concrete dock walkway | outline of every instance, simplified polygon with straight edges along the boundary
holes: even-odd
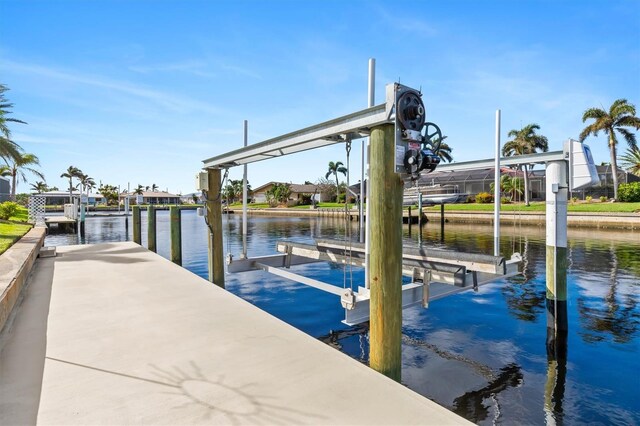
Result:
[[[14,318],[0,334],[0,424],[256,424],[389,424],[467,424],[466,420],[262,311],[252,305],[133,243],[110,244],[58,247],[58,257],[38,260],[23,300]]]

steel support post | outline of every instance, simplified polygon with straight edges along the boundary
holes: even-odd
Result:
[[[567,315],[567,204],[568,194],[567,163],[563,161],[553,161],[546,164],[546,299],[548,343],[553,345],[553,341],[559,338],[566,338],[568,328]]]

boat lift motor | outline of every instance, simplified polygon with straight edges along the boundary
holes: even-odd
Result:
[[[426,122],[426,113],[421,93],[403,85],[397,83],[388,86],[388,90],[393,88],[395,103],[395,133],[396,155],[396,172],[411,180],[417,180],[422,172],[430,173],[435,170],[440,162],[438,153],[442,137],[441,129],[434,123]]]

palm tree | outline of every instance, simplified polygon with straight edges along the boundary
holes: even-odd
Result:
[[[636,117],[636,110],[634,105],[629,103],[626,99],[616,99],[607,112],[599,108],[591,108],[586,110],[583,115],[583,123],[590,119],[596,120],[589,125],[581,132],[580,137],[581,143],[590,135],[597,137],[599,131],[603,131],[608,137],[608,143],[610,152],[614,190],[614,199],[618,200],[618,184],[616,154],[616,148],[617,142],[616,131],[623,136],[630,148],[637,148],[636,138],[634,133],[630,132],[627,128],[631,128],[640,129],[640,118]]]
[[[623,167],[636,176],[640,176],[640,150],[637,146],[632,148],[628,148],[624,155],[620,158],[622,161]]]
[[[39,194],[40,194],[49,190],[48,187],[45,182],[39,181],[38,181],[34,184],[30,184],[31,188]]]
[[[90,190],[90,189],[95,188],[96,184],[94,179],[83,173],[81,173],[79,177],[80,182],[83,194],[86,190],[87,197]]]
[[[11,176],[11,168],[7,165],[0,165],[0,176],[3,177],[7,177]]]
[[[522,179],[516,176],[512,177],[507,174],[503,174],[500,179],[500,188],[501,194],[509,194],[512,201],[515,201],[516,195],[520,195],[523,193],[522,186],[523,188]],[[490,189],[493,194],[494,192],[494,185],[493,181],[490,185]]]
[[[439,158],[443,161],[452,162],[453,158],[451,154],[452,149],[447,143],[443,142],[448,136],[443,136],[441,142],[438,137],[434,142],[435,145],[439,140],[440,144],[438,154]],[[431,143],[426,143],[426,147],[432,150],[434,149]]]
[[[137,195],[143,195],[143,189],[144,189],[142,185],[138,184],[138,186],[134,189],[133,193]]]
[[[157,192],[159,188],[154,182],[151,186],[151,191],[153,192]]]
[[[11,132],[7,125],[10,122],[28,124],[24,121],[10,117],[11,111],[13,104],[7,101],[4,93],[9,90],[7,86],[0,84],[0,157],[9,165],[12,159],[17,159],[20,155],[21,150],[20,146],[11,140]]]
[[[336,181],[336,201],[339,201],[339,188],[338,173],[341,173],[346,176],[347,168],[343,166],[342,162],[335,162],[330,161],[328,165],[328,171],[325,176],[327,180],[331,175],[335,175]]]
[[[73,178],[82,176],[82,171],[79,169],[73,166],[69,166],[65,173],[61,174],[60,177],[63,178],[69,178],[69,182],[70,204],[72,201],[72,192],[74,187],[73,184]]]
[[[17,183],[21,180],[25,183],[27,181],[25,171],[33,174],[39,178],[45,180],[44,175],[39,171],[31,166],[39,166],[39,160],[36,155],[28,153],[19,153],[19,156],[15,158],[8,164],[9,168],[9,175],[12,179],[11,194],[11,199],[15,201]]]
[[[533,123],[525,126],[519,130],[515,129],[508,132],[508,137],[514,138],[503,145],[502,154],[505,156],[510,156],[532,154],[539,151],[548,152],[548,141],[546,137],[535,133],[541,127],[537,124]],[[526,164],[517,166],[524,169],[524,183],[525,205],[529,206],[529,183],[528,176],[530,164]]]

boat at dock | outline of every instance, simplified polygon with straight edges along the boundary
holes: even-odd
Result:
[[[466,202],[466,201],[470,194],[459,192],[459,188],[458,185],[431,185],[427,186],[417,186],[405,189],[403,197],[403,205],[417,205],[418,203],[419,194],[422,194],[422,201],[423,205],[445,204]]]

